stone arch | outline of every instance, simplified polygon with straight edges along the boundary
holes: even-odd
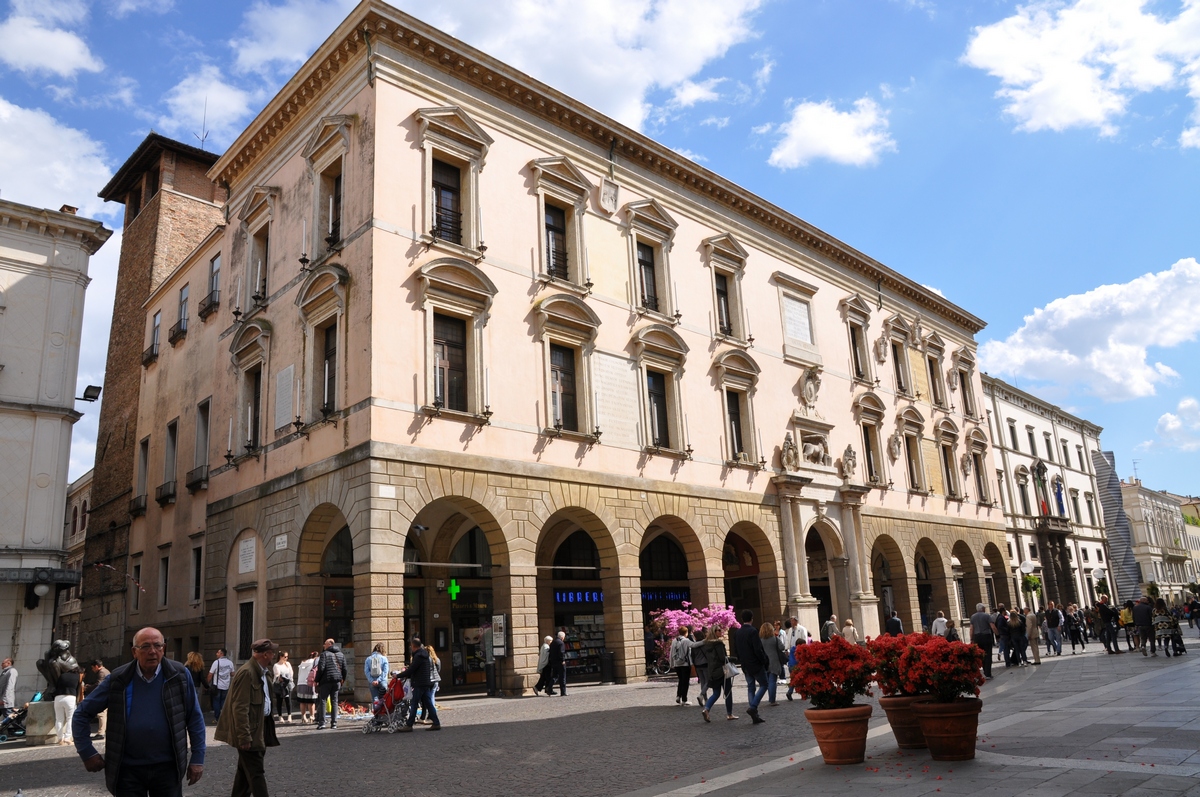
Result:
[[[949,586],[949,565],[937,545],[929,537],[923,537],[917,542],[913,552],[913,583],[915,594],[914,612],[911,625],[906,622],[906,629],[913,631],[919,631],[930,627],[937,611],[950,613],[953,607]]]
[[[778,600],[783,591],[779,557],[767,535],[759,525],[749,520],[739,520],[730,527],[722,543],[722,568],[725,584],[725,603],[733,606],[739,611],[745,608],[754,609],[756,622],[782,615],[783,608]],[[753,563],[747,563],[745,555],[748,549],[753,555]],[[758,595],[751,595],[747,588],[752,586]],[[735,536],[745,543],[745,547],[738,545]]]
[[[954,543],[951,553],[958,563],[955,569],[955,578],[959,603],[958,622],[968,618],[973,614],[978,603],[988,603],[985,599],[983,572],[979,558],[965,540],[959,540]],[[954,617],[949,612],[946,617]]]
[[[808,570],[810,593],[821,602],[817,609],[819,620],[823,623],[833,614],[841,621],[851,617],[850,595],[844,542],[836,523],[830,517],[822,516],[812,521],[802,538]]]
[[[657,517],[649,523],[641,537],[639,549],[639,579],[643,593],[642,609],[645,617],[651,610],[662,608],[679,608],[683,600],[699,606],[705,606],[712,602],[714,594],[711,590],[710,577],[714,564],[719,571],[719,555],[705,548],[698,534],[688,522],[675,515],[665,514]],[[646,593],[654,579],[647,583],[647,574],[642,559],[649,546],[661,537],[669,537],[683,554],[687,570],[685,578],[688,595],[677,599],[668,597],[647,600]],[[683,585],[672,583],[670,587],[678,587]]]
[[[872,544],[870,566],[872,591],[879,599],[880,620],[879,627],[884,628],[886,620],[894,610],[906,623],[906,628],[911,631],[911,619],[914,614],[915,587],[904,554],[894,538],[889,535],[882,534],[877,536]]]
[[[1013,606],[1013,601],[1008,562],[1008,557],[1004,556],[997,544],[989,541],[984,545],[983,556],[986,562],[982,569],[986,587],[988,587],[988,599],[982,602],[988,603],[988,610],[994,610],[999,603],[1003,603],[1007,607]]]

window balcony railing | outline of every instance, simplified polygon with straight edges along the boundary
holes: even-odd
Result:
[[[156,501],[162,506],[175,502],[176,496],[176,481],[172,480],[163,483],[156,488]]]
[[[147,495],[143,494],[131,499],[129,503],[129,514],[134,517],[145,515],[147,506]]]
[[[342,241],[341,230],[341,222],[340,218],[335,218],[330,225],[330,229],[328,234],[324,239],[328,247],[331,249],[338,245]]]
[[[159,345],[156,343],[149,347],[143,352],[142,359],[142,363],[143,367],[147,367],[158,359],[159,350]]]
[[[722,335],[729,337],[733,337],[734,331],[732,325],[727,323],[719,324],[719,330]]]
[[[220,294],[219,290],[213,290],[204,298],[200,301],[197,311],[200,318],[205,319],[219,308],[220,302]]]
[[[169,329],[168,339],[170,344],[173,346],[180,340],[186,337],[188,326],[186,317],[183,317]]]
[[[569,280],[568,257],[567,253],[564,249],[554,248],[550,250],[548,260],[548,272],[549,276],[566,281]]]
[[[644,309],[656,312],[659,312],[659,302],[656,296],[650,295],[643,295],[641,299],[641,305]]]
[[[191,492],[207,488],[208,472],[208,465],[201,465],[187,473],[185,480],[185,487]]]
[[[440,207],[435,211],[435,222],[432,232],[432,236],[437,239],[460,245],[462,244],[462,212]]]

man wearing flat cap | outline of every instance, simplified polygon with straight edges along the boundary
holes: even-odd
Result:
[[[259,639],[251,645],[252,657],[234,674],[215,734],[215,739],[238,749],[238,763],[231,793],[232,797],[268,797],[264,766],[265,751],[267,747],[278,746],[271,711],[272,680],[271,669],[278,648],[270,639]]]

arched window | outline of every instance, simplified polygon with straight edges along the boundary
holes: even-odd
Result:
[[[581,529],[575,532],[560,545],[555,554],[553,576],[554,580],[598,580],[600,562],[598,551],[594,542],[589,534]]]
[[[88,501],[85,499],[82,503],[80,530],[83,531],[87,529],[88,515]]]
[[[660,534],[643,549],[640,555],[641,580],[646,581],[684,581],[689,577],[686,556],[676,541],[666,534]]]
[[[78,506],[73,508],[72,514],[71,531],[71,536],[74,536],[78,530],[79,510]]]
[[[450,556],[450,562],[458,564],[469,564],[478,566],[451,569],[450,578],[491,578],[491,568],[492,564],[489,545],[483,532],[479,527],[475,526],[458,540]]]
[[[351,576],[353,564],[353,546],[351,534],[347,525],[341,529],[334,537],[326,549],[322,563],[321,574],[329,576]]]

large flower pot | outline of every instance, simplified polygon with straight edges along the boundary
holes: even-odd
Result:
[[[911,709],[917,718],[932,758],[941,761],[956,761],[973,759],[975,755],[979,715],[982,709],[982,701],[977,698],[959,698],[949,704],[927,701],[913,703]]]
[[[880,697],[879,702],[887,717],[894,736],[900,749],[923,749],[928,746],[918,720],[911,707],[914,702],[920,700],[929,700],[928,695],[901,695],[903,696]]]
[[[873,707],[869,705],[857,705],[842,709],[806,709],[805,716],[812,726],[825,763],[837,765],[860,763],[864,761],[869,720],[872,714]]]

